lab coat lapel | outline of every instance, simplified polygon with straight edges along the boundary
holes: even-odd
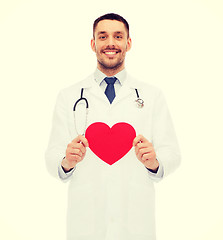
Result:
[[[119,103],[123,99],[132,93],[133,89],[129,86],[126,84],[124,84],[116,94],[116,96],[112,104],[113,105],[115,105]]]
[[[127,77],[123,85],[117,93],[115,98],[112,104],[113,106],[119,103],[125,98],[129,96],[130,94],[135,93],[135,89],[139,90],[141,87],[141,86],[140,82],[137,81],[127,74]]]
[[[94,78],[94,75],[93,74],[91,75],[85,80],[84,81],[82,85],[83,85],[83,88],[88,89],[88,94],[92,95],[97,98],[98,98],[102,101],[108,104],[110,104],[105,94],[97,83]]]

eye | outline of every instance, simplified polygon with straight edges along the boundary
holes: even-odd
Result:
[[[117,39],[121,39],[123,37],[121,35],[117,35],[116,37]]]
[[[103,39],[102,40],[106,39],[106,36],[99,36],[99,39]]]

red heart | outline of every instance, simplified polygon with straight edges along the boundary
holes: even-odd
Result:
[[[85,135],[89,143],[89,148],[102,160],[110,165],[114,164],[129,152],[133,145],[133,141],[136,136],[135,130],[130,124],[122,122],[113,125],[111,129],[107,124],[101,122],[97,122],[90,125],[87,129]]]

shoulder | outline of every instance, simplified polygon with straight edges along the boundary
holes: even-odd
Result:
[[[127,80],[132,88],[137,89],[139,96],[146,104],[148,107],[157,106],[162,106],[166,105],[166,100],[165,96],[160,88],[154,85],[149,83],[148,77],[145,77],[143,82],[140,80],[128,74],[127,76],[128,76]],[[148,82],[144,81],[146,80],[148,80]]]
[[[127,79],[131,87],[136,89],[141,93],[146,96],[151,96],[155,97],[161,94],[162,96],[162,90],[158,87],[154,85],[144,81],[140,80],[137,78],[129,74],[127,74]],[[145,77],[144,79],[149,79]]]
[[[64,88],[60,91],[60,94],[66,95],[67,96],[75,94],[76,96],[76,94],[80,94],[82,88],[87,88],[91,86],[93,84],[94,80],[94,74],[91,74],[84,79],[77,82],[76,83]]]

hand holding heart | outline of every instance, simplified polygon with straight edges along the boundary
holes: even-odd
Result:
[[[80,135],[79,136],[75,138],[72,142],[68,144],[66,151],[66,157],[63,159],[62,164],[63,168],[67,171],[68,171],[76,166],[77,163],[83,160],[86,154],[86,147],[90,146],[88,145],[88,141],[87,140],[84,136]]]
[[[133,146],[135,147],[135,152],[138,159],[139,160],[144,164],[144,166],[148,168],[148,169],[155,170],[159,167],[159,163],[156,158],[156,154],[154,149],[152,143],[149,142],[144,136],[140,135],[136,137],[133,142]]]
[[[124,156],[131,148],[133,145],[135,148],[135,152],[137,157],[148,169],[155,170],[158,168],[159,164],[156,158],[156,154],[152,144],[146,138],[141,135],[134,137],[135,131],[130,125],[125,124],[120,124],[114,125],[111,130],[106,124],[97,123],[88,128],[88,132],[86,134],[86,138],[80,135],[74,139],[71,143],[68,144],[66,151],[66,156],[62,162],[62,167],[67,171],[75,167],[77,163],[83,160],[86,154],[86,148],[90,146],[91,150],[102,160],[107,163],[111,165],[116,162]],[[124,135],[120,137],[120,130]],[[110,136],[111,132],[114,133]],[[129,137],[125,137],[128,135],[129,133]],[[113,134],[113,139],[111,137]],[[99,133],[99,136],[96,135]],[[114,144],[118,143],[118,145]]]

